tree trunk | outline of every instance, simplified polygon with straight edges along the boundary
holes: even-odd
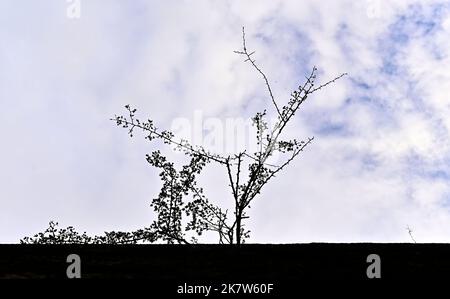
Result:
[[[236,244],[239,245],[241,244],[241,228],[242,214],[242,210],[240,209],[238,209],[238,212],[236,216]]]

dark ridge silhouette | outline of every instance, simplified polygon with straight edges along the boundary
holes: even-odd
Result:
[[[128,278],[179,283],[187,281],[215,281],[220,282],[253,281],[261,283],[277,283],[281,281],[298,281],[322,279],[355,280],[370,280],[366,275],[367,267],[371,264],[366,261],[368,254],[379,254],[381,261],[381,280],[426,279],[450,279],[450,259],[446,258],[450,250],[450,244],[374,244],[370,243],[350,244],[331,244],[314,243],[306,244],[271,245],[249,244],[237,246],[225,245],[169,245],[165,244],[135,245],[0,245],[0,279],[33,278],[67,279],[66,270],[69,264],[65,261],[69,254],[78,254],[81,259],[81,279],[105,279]]]

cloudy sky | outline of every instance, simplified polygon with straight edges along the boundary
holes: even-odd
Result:
[[[267,75],[279,103],[287,101],[292,90],[302,83],[314,65],[318,67],[318,82],[325,82],[344,72],[350,75],[310,97],[286,132],[299,138],[315,137],[313,144],[283,173],[274,178],[252,206],[248,227],[252,232],[250,242],[294,243],[299,242],[411,242],[406,226],[411,227],[417,242],[450,242],[450,4],[445,1],[381,0],[359,1],[275,1],[223,1],[15,0],[0,0],[0,166],[0,242],[11,243],[45,229],[50,219],[93,235],[112,230],[131,230],[150,225],[154,216],[149,204],[161,187],[158,172],[146,163],[145,155],[156,148],[138,134],[132,139],[109,119],[124,112],[125,103],[136,107],[140,116],[153,119],[161,128],[173,128],[181,119],[192,123],[201,116],[201,120],[245,119],[266,108],[273,114],[263,81],[234,51],[241,48],[241,29],[245,26],[249,48],[256,51],[254,58]],[[211,200],[219,204],[232,200],[223,171],[210,166],[200,181]]]

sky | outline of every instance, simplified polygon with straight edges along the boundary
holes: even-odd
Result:
[[[22,238],[44,230],[50,220],[58,221],[61,226],[73,226],[92,235],[113,230],[128,231],[148,226],[155,217],[149,204],[161,187],[158,172],[145,162],[145,154],[161,147],[147,141],[139,133],[132,139],[109,118],[125,113],[124,105],[129,104],[138,109],[138,116],[152,119],[158,127],[171,129],[183,136],[198,129],[204,136],[194,144],[220,140],[219,148],[236,142],[226,130],[227,121],[244,121],[266,108],[270,117],[275,117],[263,80],[235,51],[242,48],[242,27],[245,27],[247,44],[258,64],[268,77],[277,101],[283,104],[315,65],[318,69],[317,81],[322,84],[345,72],[349,75],[309,97],[287,129],[286,135],[302,139],[314,136],[314,141],[291,166],[271,181],[252,205],[247,226],[251,231],[250,243],[361,242],[411,242],[407,225],[418,242],[450,242],[450,2],[433,0],[303,1],[259,0],[229,1],[1,0],[0,7],[0,243],[16,243]],[[226,173],[211,164],[199,181],[212,202],[225,205],[233,198],[226,186]],[[164,152],[180,163],[184,160],[166,147]],[[208,237],[204,242],[218,241]]]

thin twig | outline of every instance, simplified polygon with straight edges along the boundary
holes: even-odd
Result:
[[[417,243],[412,234],[413,230],[408,226],[406,228],[410,237],[414,243]]]
[[[337,77],[336,77],[333,79],[319,86],[311,91],[311,93],[312,93],[321,89],[327,86],[332,83],[334,83],[338,80],[347,75],[348,75],[348,73],[344,73],[342,74]]]
[[[248,53],[246,45],[245,33],[245,29],[243,26],[242,31],[243,47],[243,51],[234,51],[234,53],[246,56],[246,60],[244,62],[250,61],[253,67],[260,73],[264,80],[270,96],[272,102],[277,111],[278,114],[281,118],[281,113],[276,102],[270,85],[266,75],[265,74],[256,64],[254,60],[250,56],[255,53],[255,51]]]
[[[265,184],[273,177],[293,160],[299,153],[303,151],[305,147],[309,145],[314,139],[314,137],[311,137],[299,148],[293,152],[292,156],[284,163],[277,169],[270,174],[258,187],[258,188],[253,191],[252,194],[249,194],[249,200],[244,203],[244,208],[248,206],[252,200],[260,191]]]
[[[146,131],[148,131],[153,134],[163,139],[170,143],[183,148],[187,150],[197,154],[205,157],[221,164],[226,164],[225,160],[227,159],[216,154],[211,154],[194,149],[192,145],[186,145],[180,142],[175,141],[172,139],[165,136],[154,129],[154,130],[137,123],[128,121],[125,119],[121,119],[119,124],[124,124],[130,126],[131,126],[131,132],[135,127]],[[119,122],[119,121],[116,117],[115,119],[109,119],[114,121]]]

